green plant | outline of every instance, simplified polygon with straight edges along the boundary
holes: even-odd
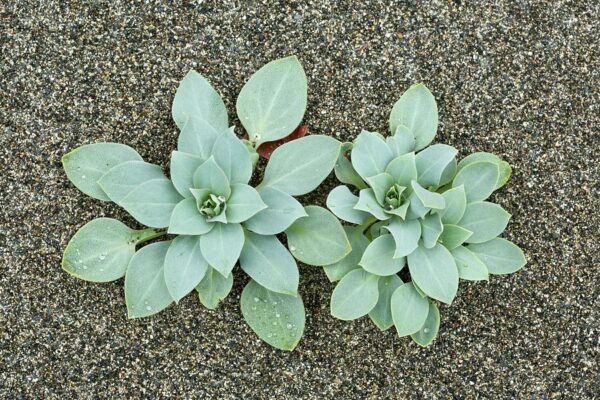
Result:
[[[437,131],[438,117],[435,99],[426,87],[420,84],[410,87],[393,107],[390,117],[390,129],[393,135],[384,139],[380,134],[363,131],[352,144],[345,144],[335,169],[337,179],[360,190],[357,197],[345,184],[332,189],[327,199],[328,208],[342,220],[359,225],[344,227],[353,249],[344,259],[323,268],[331,281],[339,281],[331,297],[331,314],[345,321],[368,315],[382,331],[394,326],[400,336],[410,335],[414,341],[423,346],[430,344],[437,335],[440,321],[437,301],[450,304],[456,295],[459,279],[476,281],[488,279],[488,274],[505,274],[517,271],[525,265],[525,258],[521,250],[508,240],[497,238],[507,226],[510,215],[499,206],[485,200],[509,180],[511,167],[492,153],[475,153],[456,163],[457,149],[443,144],[429,145]],[[408,265],[404,280],[411,280],[404,283],[398,274]],[[351,150],[350,161],[344,155]]]
[[[62,266],[67,272],[81,279],[94,282],[109,282],[125,276],[125,296],[129,318],[153,315],[195,290],[204,306],[213,310],[230,292],[233,282],[232,271],[237,262],[251,279],[241,294],[241,307],[244,318],[258,336],[274,347],[290,350],[296,346],[304,330],[304,307],[298,291],[299,272],[295,259],[275,235],[286,232],[292,254],[309,264],[326,265],[341,259],[350,251],[349,243],[338,220],[325,209],[312,206],[304,207],[293,197],[312,191],[329,175],[339,154],[341,144],[335,139],[320,135],[307,136],[282,145],[275,150],[266,166],[262,182],[255,188],[249,185],[258,157],[256,150],[261,144],[281,139],[290,134],[301,123],[307,103],[306,76],[296,57],[289,57],[268,63],[252,76],[241,91],[236,103],[237,113],[248,135],[248,140],[240,140],[229,126],[227,111],[221,97],[200,74],[191,70],[180,84],[173,102],[172,116],[181,131],[170,164],[170,180],[165,176],[159,166],[144,162],[139,154],[130,147],[115,143],[96,143],[82,146],[63,156],[64,169],[71,182],[84,193],[97,199],[116,202],[147,229],[133,230],[118,221],[108,218],[95,219],[78,230],[65,249]],[[329,247],[316,255],[311,230],[305,228],[312,226],[328,232]],[[172,240],[149,244],[136,251],[137,245],[167,234],[178,235]]]

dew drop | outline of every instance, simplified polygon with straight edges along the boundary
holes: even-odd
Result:
[[[81,267],[85,270],[89,268],[88,267],[87,265],[83,265],[83,267]]]
[[[278,313],[275,314],[276,318],[280,318],[281,315]]]
[[[274,302],[271,304],[276,305],[279,303],[277,301],[272,301]]]
[[[81,176],[82,179],[86,179],[86,176],[84,175]]]
[[[258,308],[255,306],[250,307],[253,309],[251,310],[255,310]]]
[[[99,256],[99,260],[101,260],[101,261],[105,259],[106,257],[106,256],[104,253]]]
[[[286,325],[286,327],[289,331],[290,330],[293,328],[293,325],[289,323]]]
[[[272,321],[272,325],[275,326],[277,325],[277,322],[274,321],[273,323]]]
[[[153,308],[149,305],[147,305],[146,308],[147,311],[151,311],[152,309]]]
[[[267,336],[270,338],[273,336],[272,332],[271,334],[270,332]]]
[[[428,328],[424,328],[423,331],[425,334],[429,333],[430,331],[430,329]]]
[[[295,251],[296,250],[295,246],[290,246],[290,251]]]
[[[254,302],[258,302],[261,300],[257,297],[254,297]]]

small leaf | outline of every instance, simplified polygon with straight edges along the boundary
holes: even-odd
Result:
[[[451,250],[459,246],[465,242],[472,234],[472,232],[459,226],[450,224],[444,224],[443,230],[442,234],[440,238],[441,243],[449,250]]]
[[[392,152],[383,139],[378,134],[366,131],[362,131],[355,140],[351,155],[351,161],[354,168],[363,179],[376,175],[385,171],[386,167],[393,157]]]
[[[402,337],[415,333],[422,327],[426,320],[429,312],[429,303],[427,299],[422,297],[414,287],[412,282],[408,282],[398,287],[393,294],[391,298],[391,310],[393,321],[399,336]]]
[[[455,260],[458,270],[460,278],[464,280],[477,281],[488,280],[488,270],[485,264],[472,252],[467,248],[463,246],[459,246],[451,250],[451,253]]]
[[[434,247],[429,249],[419,245],[416,250],[408,256],[408,263],[411,276],[417,285],[430,297],[450,305],[456,294],[458,286],[458,271],[454,259],[448,250],[440,244],[436,244]]]
[[[177,236],[171,243],[167,251],[164,263],[164,279],[169,292],[172,298],[177,302],[187,295],[198,285],[205,275],[208,268],[208,264],[201,253],[198,236]]]
[[[113,202],[117,203],[123,199],[139,185],[149,180],[156,179],[167,179],[159,166],[141,161],[128,161],[123,163],[119,164],[112,168],[98,180],[98,184],[104,192]]]
[[[395,131],[394,135],[386,138],[386,142],[389,148],[391,149],[394,156],[395,157],[411,152],[415,151],[415,139],[411,131],[407,127],[402,125],[398,125]]]
[[[396,275],[390,275],[392,276],[381,277],[378,282],[378,287],[379,295],[377,304],[368,314],[370,318],[381,331],[385,331],[394,325],[391,310],[391,298],[395,290],[402,284],[402,280]]]
[[[390,210],[388,209],[384,209],[384,212],[388,214],[395,215],[401,218],[401,219],[405,219],[409,206],[410,208],[410,203],[409,201],[405,201],[401,206],[395,209]]]
[[[240,266],[251,278],[262,286],[272,291],[296,296],[299,279],[299,273],[297,265],[293,257],[274,235],[265,236],[246,231],[244,245],[240,257]]]
[[[308,132],[308,125],[300,125],[289,135],[281,139],[274,141],[266,142],[257,147],[256,151],[259,155],[268,160],[275,149],[286,143],[300,138],[305,136]]]
[[[394,183],[394,178],[389,174],[384,172],[371,177],[366,179],[372,189],[374,194],[377,201],[382,207],[385,206],[385,198],[386,194],[391,187]]]
[[[147,245],[138,251],[132,258],[127,269],[125,279],[125,298],[127,306],[129,318],[136,318],[148,316],[158,313],[170,305],[173,301],[165,282],[164,275],[164,262],[167,251],[171,243],[170,241],[165,241]]]
[[[497,156],[493,154],[484,152],[476,152],[466,157],[458,163],[458,171],[474,162],[485,161],[493,162],[497,164],[499,169],[499,177],[497,182],[495,186],[495,190],[499,189],[507,183],[512,173],[512,169],[508,163],[502,160]]]
[[[478,244],[470,244],[467,248],[477,256],[487,267],[489,273],[497,275],[512,273],[518,271],[526,264],[526,260],[523,251],[513,243],[503,238],[496,238],[487,242]]]
[[[300,203],[291,196],[279,190],[268,187],[260,189],[259,194],[263,201],[267,206],[267,208],[259,212],[243,223],[245,228],[259,234],[266,235],[279,234],[289,227],[295,221],[299,218],[307,215]]]
[[[265,65],[252,75],[240,91],[236,104],[236,108],[239,119],[250,136],[251,140],[260,144],[264,142],[278,140],[290,134],[300,123],[305,113],[307,102],[307,80],[301,64],[295,56],[291,56],[273,61]]]
[[[412,132],[415,138],[415,149],[419,150],[427,146],[433,139],[437,131],[438,123],[438,114],[436,102],[434,97],[428,89],[422,84],[415,84],[410,87],[393,106],[390,116],[390,132],[395,133],[399,125],[404,125]]]
[[[194,70],[190,70],[181,82],[176,92],[172,107],[172,115],[176,124],[182,131],[178,143],[178,150],[197,155],[204,159],[209,158],[215,139],[228,128],[228,120],[227,111],[221,98],[205,78]]]
[[[295,221],[286,231],[289,249],[296,259],[306,264],[316,266],[322,266],[331,264],[340,260],[352,251],[349,242],[343,229],[338,219],[331,213],[323,208],[315,206],[305,206],[306,217],[302,217]]]
[[[429,214],[420,220],[421,224],[421,229],[422,233],[421,235],[424,247],[429,249],[436,245],[437,241],[442,233],[443,227],[441,220],[438,214]]]
[[[443,210],[438,211],[442,219],[442,222],[446,224],[457,224],[463,216],[466,208],[466,196],[464,186],[460,186],[448,190],[442,193],[446,206]]]
[[[389,234],[385,234],[378,237],[369,244],[364,253],[359,263],[365,270],[376,275],[383,276],[393,275],[400,271],[405,265],[406,261],[404,257],[400,258],[394,258],[396,247],[393,236]]]
[[[379,294],[378,287],[378,283],[379,277],[369,273],[361,269],[357,269],[350,272],[343,277],[337,285],[332,294],[331,301],[331,314],[338,319],[347,320],[351,320],[356,319],[367,314],[374,308],[377,303]]]
[[[89,196],[100,200],[109,201],[110,199],[96,182],[112,168],[117,165],[129,161],[143,161],[142,158],[135,150],[128,146],[116,143],[96,143],[81,146],[64,155],[62,158],[63,167],[69,180],[81,191]]]
[[[207,160],[194,172],[193,180],[194,188],[201,189],[209,189],[212,194],[223,196],[229,198],[231,191],[230,182],[222,169],[217,164],[213,156],[212,156]]]
[[[456,149],[450,146],[442,144],[435,144],[423,150],[416,155],[415,160],[418,173],[418,182],[425,188],[432,186],[436,187],[440,186],[440,183],[445,170],[455,157],[457,153]]]
[[[432,343],[437,336],[439,330],[440,320],[440,316],[438,307],[435,304],[431,303],[429,305],[429,310],[427,318],[425,322],[419,331],[411,335],[411,339],[421,346],[425,347]]]
[[[180,151],[174,151],[171,156],[170,171],[172,181],[174,186],[181,195],[187,198],[192,196],[190,189],[195,187],[193,180],[194,173],[204,162],[204,160],[198,156]]]
[[[374,190],[370,188],[364,189],[359,192],[359,199],[357,203],[354,207],[354,209],[370,213],[372,215],[379,220],[386,220],[391,218],[391,215],[386,214],[384,210],[375,197]]]
[[[200,302],[207,308],[212,309],[216,309],[220,301],[226,298],[231,290],[233,283],[233,275],[231,272],[226,278],[213,268],[209,266],[202,280],[196,288]]]
[[[203,255],[210,265],[225,277],[229,276],[239,257],[244,243],[244,234],[241,225],[237,224],[230,224],[216,223],[214,227],[206,234],[201,236],[200,243],[200,247]]]
[[[422,187],[418,182],[413,180],[411,184],[415,194],[418,198],[423,206],[430,209],[436,209],[440,210],[445,208],[446,206],[444,197],[440,193],[432,192]]]
[[[332,282],[340,280],[350,271],[359,268],[358,264],[365,250],[370,243],[368,239],[363,235],[362,228],[358,227],[343,226],[351,247],[351,252],[339,261],[337,262],[323,267],[328,279]]]
[[[393,176],[394,180],[401,186],[410,187],[411,181],[417,179],[417,173],[415,155],[414,153],[409,153],[402,155],[395,158],[386,166],[386,172]]]
[[[485,161],[481,161],[470,164],[459,171],[452,183],[453,188],[464,184],[467,202],[482,201],[489,197],[494,190],[499,176],[499,170],[497,164]]]
[[[313,135],[292,141],[281,146],[273,152],[265,171],[264,178],[259,188],[270,187],[280,190],[293,196],[305,194],[315,189],[331,172],[337,160],[341,144],[340,142],[330,137],[321,135]]]
[[[293,296],[277,293],[264,288],[256,282],[251,280],[243,290],[240,301],[242,313],[246,321],[253,331],[265,342],[278,349],[291,351],[296,347],[303,334],[305,322],[305,313],[302,299],[298,296]]]
[[[431,208],[425,207],[415,192],[413,191],[408,198],[409,203],[409,207],[407,211],[405,219],[410,219],[423,218],[430,210]]]
[[[486,242],[494,238],[503,232],[507,225],[511,215],[505,211],[502,207],[496,204],[488,202],[474,202],[467,205],[464,215],[458,225],[474,233],[465,241],[468,243],[481,243]]]
[[[212,154],[216,163],[223,171],[231,184],[247,184],[251,177],[253,169],[250,154],[247,148],[235,134],[232,128],[218,137],[213,147]]]
[[[345,155],[346,151],[352,148],[352,143],[343,143],[337,162],[334,168],[334,172],[337,179],[341,182],[347,184],[352,185],[359,189],[363,189],[368,187],[360,176],[356,171],[352,165],[350,161]]]
[[[231,195],[227,202],[226,214],[228,223],[239,223],[247,220],[262,210],[266,209],[267,205],[263,201],[258,192],[250,186],[245,184],[233,184],[231,188]]]
[[[200,235],[208,233],[212,229],[216,222],[207,221],[205,216],[200,213],[197,207],[197,203],[195,198],[187,198],[178,203],[173,210],[169,224],[168,232],[171,234],[186,235]]]
[[[172,212],[175,207],[183,198],[175,189],[170,180],[164,178],[147,181],[139,185],[117,204],[122,207],[139,222],[147,226],[157,228],[168,227]]]
[[[421,236],[421,225],[418,220],[408,220],[404,221],[399,218],[393,218],[389,225],[384,228],[391,233],[395,241],[396,249],[394,256],[396,258],[404,257],[412,253],[418,246],[418,242]]]
[[[62,268],[70,274],[80,279],[92,282],[107,282],[116,280],[124,276],[129,262],[135,251],[134,231],[119,221],[108,218],[99,218],[89,222],[79,229],[71,239],[64,252],[62,260]]]
[[[326,201],[327,206],[339,219],[356,224],[362,224],[369,216],[366,212],[354,209],[354,207],[358,201],[358,197],[351,193],[347,186],[342,185],[333,189],[329,194]]]

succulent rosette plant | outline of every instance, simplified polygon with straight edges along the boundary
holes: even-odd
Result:
[[[438,114],[435,99],[425,86],[418,84],[406,91],[392,109],[390,117],[391,136],[385,138],[377,133],[363,131],[352,144],[345,144],[334,171],[341,182],[352,186],[341,185],[332,190],[327,199],[327,206],[338,218],[357,226],[345,226],[353,250],[344,259],[323,268],[331,281],[338,281],[331,298],[331,315],[344,320],[352,320],[367,315],[383,331],[394,325],[400,337],[410,335],[415,342],[423,346],[429,345],[437,337],[440,321],[438,302],[450,304],[456,296],[459,279],[474,281],[487,280],[490,274],[505,274],[515,272],[525,265],[524,253],[512,242],[498,237],[506,227],[511,215],[498,205],[485,200],[507,182],[511,173],[509,164],[490,153],[475,153],[457,162],[457,149],[444,144],[429,145],[437,132]],[[350,151],[350,160],[345,156]]]
[[[159,166],[148,163],[132,148],[118,143],[99,143],[82,146],[63,156],[63,164],[69,179],[83,192],[97,199],[116,202],[147,229],[133,230],[115,219],[99,218],[87,223],[74,235],[64,252],[63,269],[81,279],[94,282],[106,282],[125,277],[125,296],[129,318],[145,317],[157,313],[195,290],[204,306],[213,310],[229,294],[233,283],[233,270],[237,263],[251,279],[242,292],[241,307],[244,318],[258,336],[274,347],[291,351],[299,342],[304,328],[304,305],[298,292],[299,272],[294,255],[301,261],[322,266],[342,259],[351,250],[345,233],[338,220],[327,210],[314,206],[303,207],[294,197],[314,190],[331,173],[340,152],[341,143],[327,136],[311,135],[285,143],[273,152],[265,169],[263,179],[256,188],[250,185],[258,157],[256,150],[261,144],[284,138],[298,127],[304,115],[307,101],[306,78],[302,67],[294,56],[268,63],[253,75],[241,90],[236,104],[237,114],[248,135],[246,140],[239,139],[229,125],[227,110],[219,94],[198,72],[190,71],[180,84],[173,102],[172,116],[180,131],[177,148],[171,155],[169,180]],[[176,235],[172,240],[156,242],[137,249],[140,244],[167,234]],[[327,232],[328,247],[322,252],[317,244],[320,233]],[[287,234],[291,254],[276,235]]]

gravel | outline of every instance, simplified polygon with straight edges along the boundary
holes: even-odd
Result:
[[[600,393],[599,347],[600,271],[600,4],[595,1],[338,1],[109,1],[11,0],[0,3],[0,201],[0,398],[106,398],[307,399],[470,398],[593,399]],[[238,302],[246,278],[239,272],[231,295],[218,310],[208,311],[192,296],[151,319],[127,320],[121,281],[100,285],[76,280],[60,269],[61,253],[69,239],[82,224],[98,216],[116,217],[135,227],[135,222],[116,206],[85,197],[67,181],[59,157],[80,144],[111,140],[134,146],[146,160],[166,166],[178,134],[169,112],[177,83],[190,68],[196,68],[220,91],[233,117],[235,97],[250,74],[267,61],[293,53],[299,56],[309,78],[309,106],[305,121],[312,131],[351,141],[362,129],[386,131],[389,109],[402,92],[415,81],[425,82],[438,99],[441,125],[436,140],[458,147],[461,157],[473,151],[492,151],[511,163],[514,170],[512,181],[492,198],[514,215],[505,235],[525,249],[529,264],[518,274],[490,278],[488,283],[462,283],[455,304],[441,307],[442,323],[439,339],[425,350],[390,330],[381,333],[365,318],[349,323],[332,318],[327,307],[333,286],[319,269],[303,266],[300,290],[307,308],[307,327],[300,345],[291,353],[278,351],[261,342],[242,320]],[[307,200],[321,205],[334,182],[331,178]]]

